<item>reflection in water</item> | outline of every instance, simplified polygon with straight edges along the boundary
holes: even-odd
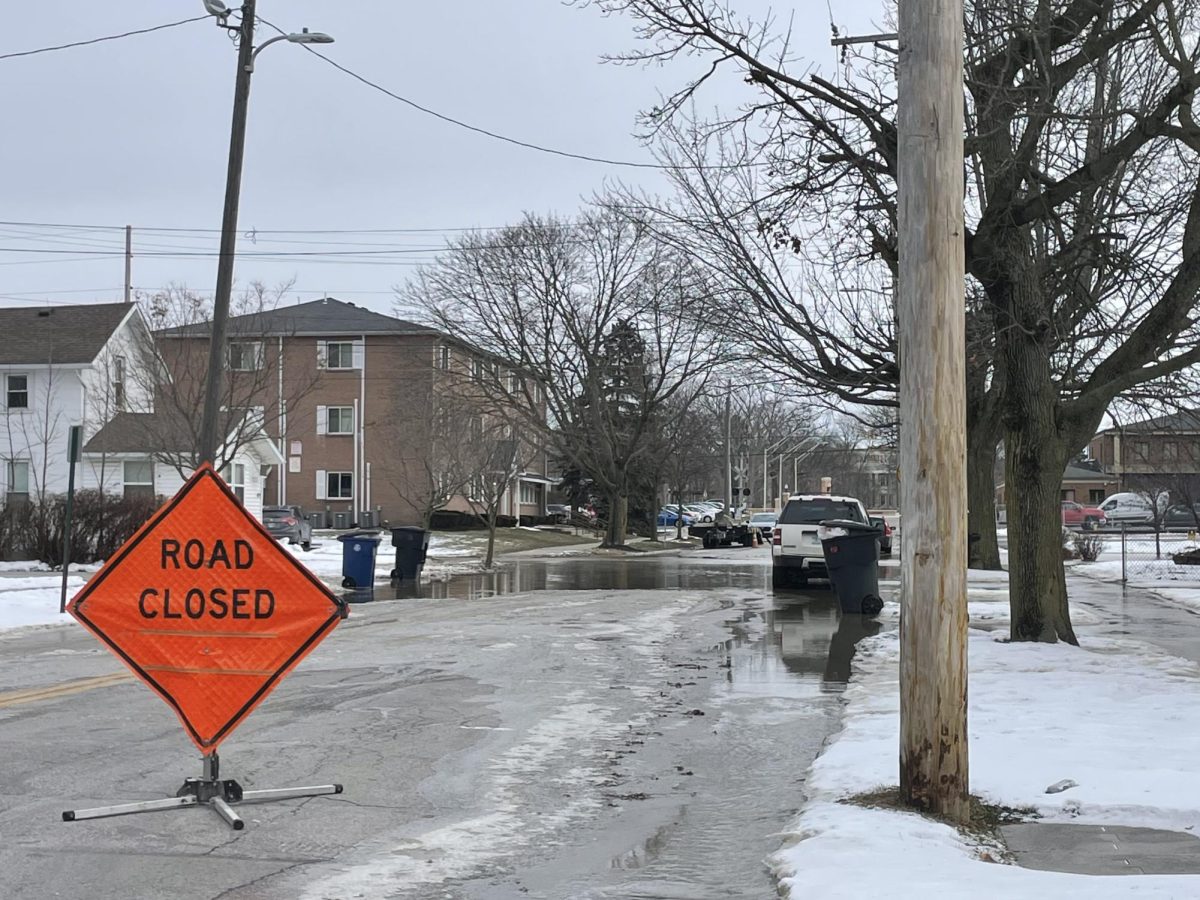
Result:
[[[455,600],[478,601],[505,594],[536,591],[708,589],[731,588],[753,589],[762,595],[740,607],[740,620],[731,620],[732,638],[724,647],[728,680],[768,681],[781,677],[819,678],[823,690],[842,691],[848,679],[855,646],[861,638],[878,633],[882,626],[875,618],[840,614],[835,594],[821,585],[805,591],[771,592],[769,566],[731,565],[720,560],[702,561],[668,557],[620,559],[583,558],[522,560],[486,573],[456,575],[444,580],[428,582],[377,583],[373,590],[348,591],[343,594],[350,603],[378,600]]]

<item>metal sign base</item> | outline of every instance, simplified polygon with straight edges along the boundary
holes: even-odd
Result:
[[[219,757],[215,751],[203,757],[203,772],[201,778],[187,778],[175,797],[84,809],[63,811],[62,818],[66,822],[188,807],[203,804],[211,806],[235,830],[243,830],[245,822],[229,804],[248,802],[257,802],[337,794],[344,792],[342,784],[334,784],[244,791],[236,780],[220,780],[219,775]]]

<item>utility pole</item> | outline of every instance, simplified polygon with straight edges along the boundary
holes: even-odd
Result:
[[[732,513],[732,463],[731,440],[731,385],[727,382],[726,389],[725,416],[725,466],[724,497],[726,505],[725,509],[726,513]]]
[[[124,293],[124,302],[127,304],[131,302],[132,248],[132,226],[128,225],[125,228],[125,270]]]
[[[200,436],[199,461],[214,463],[218,439],[218,421],[220,392],[224,367],[225,340],[232,288],[237,221],[251,74],[253,70],[253,44],[256,0],[244,0],[238,32],[238,59],[218,267]]]
[[[963,0],[904,0],[899,5],[898,105],[898,175],[900,406],[900,502],[903,525],[900,687],[900,789],[905,802],[961,823],[969,817],[966,634],[967,527],[966,522],[963,98]]]

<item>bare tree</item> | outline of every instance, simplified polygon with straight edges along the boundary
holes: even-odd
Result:
[[[647,433],[671,400],[699,390],[718,355],[692,314],[712,288],[690,259],[657,240],[647,224],[597,209],[571,222],[529,215],[519,225],[453,242],[436,265],[423,269],[400,295],[409,308],[417,308],[434,327],[487,356],[470,374],[470,386],[488,398],[498,412],[541,434],[561,455],[588,475],[608,498],[610,513],[605,544],[624,545],[632,473],[647,452]]]
[[[967,270],[985,299],[994,349],[990,376],[1005,442],[1009,516],[1011,635],[1015,640],[1076,640],[1070,621],[1059,542],[1059,487],[1066,462],[1090,440],[1111,400],[1124,392],[1200,361],[1193,304],[1200,285],[1200,132],[1191,105],[1199,82],[1195,0],[1009,0],[1001,3],[976,1],[966,9],[967,198],[968,227],[964,239]],[[653,60],[703,53],[714,61],[707,75],[670,96],[651,121],[658,127],[684,108],[699,86],[723,65],[734,65],[760,94],[733,126],[750,134],[767,188],[754,193],[755,214],[780,233],[840,261],[875,260],[894,268],[896,249],[894,56],[885,49],[870,49],[848,62],[836,83],[813,73],[789,74],[794,63],[784,38],[775,39],[771,23],[738,20],[712,0],[597,0],[600,8],[631,14],[646,44],[629,58]]]
[[[176,469],[184,478],[197,467],[201,421],[196,412],[203,408],[208,358],[208,336],[211,325],[211,299],[174,283],[157,293],[137,297],[145,318],[156,337],[156,346],[131,369],[141,389],[153,396],[154,415],[135,418],[129,425],[141,430],[144,441],[156,459]],[[281,348],[288,335],[268,328],[258,317],[275,307],[291,285],[290,281],[271,289],[255,281],[232,303],[225,371],[221,389],[218,425],[221,441],[214,464],[218,470],[231,462],[241,449],[264,432],[279,437],[289,409],[293,409],[320,383],[320,370],[290,371],[284,387],[280,385]]]

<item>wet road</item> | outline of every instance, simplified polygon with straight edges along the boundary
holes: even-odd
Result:
[[[86,681],[88,688],[42,702],[0,707],[6,741],[0,831],[14,837],[0,845],[7,897],[308,899],[313,898],[765,898],[775,893],[764,859],[778,846],[778,835],[803,801],[803,774],[836,723],[854,640],[880,626],[856,617],[840,618],[829,591],[772,595],[767,554],[741,549],[675,558],[525,560],[489,576],[459,578],[427,587],[426,596],[397,598],[386,585],[307,660],[223,747],[223,772],[249,788],[343,781],[343,796],[242,807],[248,828],[233,833],[209,810],[191,810],[62,824],[61,809],[169,795],[199,765],[166,707],[138,683],[102,680],[120,666],[78,629],[53,629],[0,639],[0,684],[27,687]]]

